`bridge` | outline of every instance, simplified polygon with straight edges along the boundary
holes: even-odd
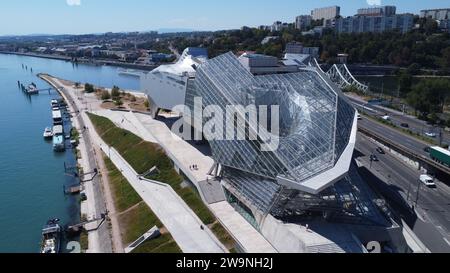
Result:
[[[314,66],[321,70],[324,74],[328,75],[330,79],[340,87],[340,88],[353,87],[357,88],[360,92],[366,93],[369,91],[369,87],[366,85],[359,82],[352,74],[349,70],[346,64],[334,64],[327,72],[323,71],[318,62],[317,59],[314,59],[313,66]]]

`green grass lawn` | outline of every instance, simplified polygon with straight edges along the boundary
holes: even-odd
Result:
[[[215,222],[215,218],[203,202],[198,194],[191,188],[183,188],[181,185],[184,179],[175,170],[172,162],[161,147],[155,144],[143,141],[141,138],[126,130],[119,128],[111,121],[107,118],[91,114],[88,114],[98,133],[107,144],[115,148],[134,169],[138,173],[143,173],[155,166],[159,169],[160,173],[148,178],[169,184],[198,216],[204,224],[208,225]]]
[[[114,196],[114,203],[117,211],[122,212],[142,201],[140,197],[117,168],[113,164],[108,157],[104,156],[105,164],[109,172],[108,175],[111,188],[112,192]]]
[[[121,229],[122,231],[123,242],[126,244],[129,244],[133,242],[154,226],[163,227],[159,220],[148,207],[145,203],[141,202],[136,206],[129,210],[125,213],[119,216],[119,221],[122,225]]]
[[[236,244],[234,240],[231,236],[225,229],[222,225],[221,223],[217,222],[211,226],[211,230],[224,245],[230,250],[234,249]]]

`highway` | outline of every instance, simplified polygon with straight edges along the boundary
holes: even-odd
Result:
[[[436,143],[440,143],[441,132],[442,134],[442,144],[450,144],[450,133],[446,132],[442,129],[438,127],[432,126],[423,121],[416,118],[391,109],[375,105],[369,105],[364,101],[360,99],[353,97],[348,97],[349,99],[358,110],[364,110],[365,113],[370,115],[374,117],[381,117],[387,114],[390,118],[392,123],[398,127],[402,127],[401,125],[405,123],[408,124],[408,128],[404,128],[416,133],[426,137],[425,133],[436,133],[436,138],[430,138],[430,140],[434,140]],[[374,110],[374,111],[367,110],[368,108]]]
[[[411,151],[417,154],[429,157],[429,154],[424,149],[430,146],[430,145],[404,133],[398,131],[386,125],[377,122],[367,118],[363,118],[358,121],[358,126],[368,130],[386,138],[407,148]]]
[[[429,249],[433,252],[450,252],[450,187],[437,180],[437,188],[428,188],[421,184],[418,179],[421,173],[389,153],[388,151],[383,155],[376,152],[377,145],[361,134],[358,134],[356,151],[355,156],[366,168],[361,169],[361,174],[368,183],[383,195],[394,210],[410,227]],[[370,154],[376,154],[380,161],[370,163]],[[414,205],[415,209],[411,209]]]

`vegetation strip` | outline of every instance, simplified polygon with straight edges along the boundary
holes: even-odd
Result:
[[[144,173],[155,166],[159,169],[159,173],[150,175],[146,178],[165,183],[171,186],[175,191],[197,215],[204,224],[208,225],[220,241],[231,250],[235,247],[235,242],[225,229],[216,219],[209,209],[203,202],[198,193],[192,187],[183,187],[181,183],[185,180],[175,170],[172,162],[161,147],[155,144],[143,141],[141,138],[126,130],[116,127],[113,122],[106,118],[89,113],[88,115],[95,127],[97,132],[107,144],[115,148],[133,168],[138,173]],[[136,198],[132,195],[131,190],[122,187],[113,188],[113,191],[117,191],[117,194],[122,194],[128,196],[128,198],[120,197],[117,201],[117,205],[122,207],[122,209],[128,208],[135,204]],[[116,181],[118,177],[112,177],[110,181]],[[131,202],[127,199],[133,199],[135,201]]]
[[[161,222],[151,210],[143,201],[138,194],[106,155],[103,155],[105,163],[108,172],[109,182],[111,186],[114,199],[114,204],[119,215],[118,219],[122,235],[124,245],[129,245],[155,225],[162,231],[162,235],[156,239],[147,241],[133,251],[137,253],[181,253],[180,249],[170,234],[166,231]]]

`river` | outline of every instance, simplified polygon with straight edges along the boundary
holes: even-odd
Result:
[[[64,163],[70,166],[75,164],[74,153],[70,150],[60,154],[55,154],[52,149],[52,142],[45,142],[42,135],[45,127],[52,124],[50,103],[51,99],[59,97],[56,92],[44,93],[29,97],[19,90],[17,80],[27,85],[33,81],[39,89],[50,88],[48,84],[36,77],[36,73],[46,73],[62,78],[82,83],[88,82],[98,86],[109,87],[116,85],[124,89],[139,90],[139,82],[137,78],[118,74],[118,68],[106,66],[76,65],[64,61],[22,56],[0,54],[0,212],[0,252],[25,253],[34,253],[39,251],[42,227],[50,218],[60,218],[62,225],[77,223],[79,219],[79,197],[73,196],[65,196],[63,192],[64,185],[69,186],[77,182],[74,177],[65,174]],[[27,70],[21,66],[28,66]]]

